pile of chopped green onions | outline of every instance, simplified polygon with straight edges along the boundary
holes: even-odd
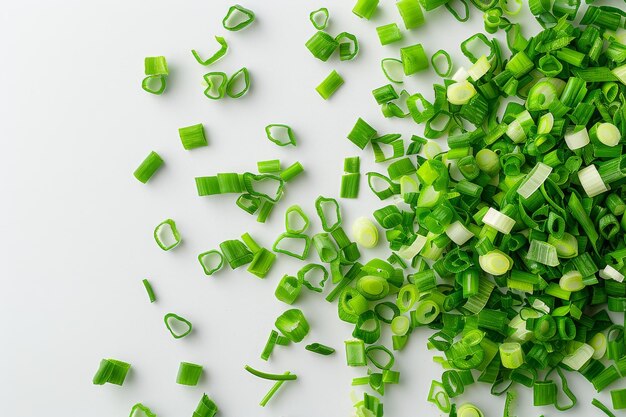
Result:
[[[525,5],[520,1],[471,0],[471,4],[483,15],[485,33],[502,33],[507,44],[478,32],[459,45],[469,64],[455,68],[449,53],[441,49],[429,57],[421,43],[399,47],[399,59],[385,58],[380,65],[389,83],[371,91],[384,117],[410,118],[423,129],[423,137],[413,134],[407,147],[400,134],[382,132],[360,117],[346,136],[360,151],[371,147],[376,163],[386,163],[386,171],[366,173],[369,188],[382,202],[370,217],[359,217],[347,234],[338,200],[320,195],[314,204],[324,232],[310,233],[310,216],[298,204],[285,209],[285,231],[275,238],[271,249],[260,246],[249,234],[222,242],[197,256],[205,275],[212,276],[227,264],[233,269],[247,265],[247,271],[263,280],[280,256],[289,256],[306,262],[297,272],[284,275],[274,290],[277,301],[295,305],[303,289],[317,294],[327,290],[326,301],[336,303],[339,319],[355,326],[342,348],[348,366],[364,371],[351,384],[372,390],[353,402],[356,417],[382,417],[385,389],[401,381],[394,353],[405,349],[413,332],[429,333],[428,345],[443,372],[423,397],[449,416],[480,417],[484,413],[475,405],[459,401],[474,382],[489,384],[493,395],[506,395],[504,416],[511,415],[517,389],[529,389],[535,406],[551,406],[560,411],[575,408],[578,399],[568,385],[567,374],[576,372],[586,378],[597,392],[610,391],[612,408],[595,399],[592,404],[608,416],[626,407],[626,392],[614,383],[626,377],[626,157],[623,147],[626,130],[626,12],[618,7],[587,5],[582,12],[579,0],[530,0],[528,7],[544,30],[531,36],[513,18]],[[292,180],[305,170],[298,161],[285,169],[278,160],[258,161],[258,173],[220,173],[195,179],[199,197],[236,193],[238,207],[264,223]],[[426,23],[425,13],[443,6],[457,21],[469,20],[470,2],[462,1],[463,11],[449,0],[398,0],[396,6],[403,25],[389,23],[374,27],[381,45],[392,45],[404,38],[403,30],[412,30]],[[314,57],[328,63],[337,50],[340,61],[355,59],[360,48],[356,37],[346,31],[334,36],[326,31],[330,17],[327,7],[312,11],[309,17],[315,32],[305,45]],[[260,356],[267,361],[277,346],[296,344],[308,337],[310,326],[301,310],[291,307],[278,317]],[[205,74],[207,98],[243,97],[251,86],[247,67],[229,77],[221,71]],[[156,95],[164,94],[169,73],[165,57],[146,57],[143,90]],[[422,92],[395,91],[404,78],[432,68],[443,80],[435,85],[432,101]],[[346,156],[339,197],[358,198],[362,160]],[[92,381],[122,385],[131,365],[114,359],[103,359]],[[166,219],[154,229],[155,242],[164,251],[176,250],[182,239],[173,219]],[[255,12],[234,4],[223,19],[224,29],[234,32],[247,28],[255,20]],[[285,382],[298,379],[292,372],[269,373],[245,366],[249,374],[276,382],[259,404],[265,406]],[[184,150],[208,146],[202,123],[179,129]],[[268,140],[279,146],[296,145],[296,135],[288,125],[272,124],[265,127]],[[139,182],[148,183],[165,161],[152,151],[133,174]],[[163,318],[167,329],[176,340],[191,334],[192,322],[171,312]],[[203,366],[181,361],[177,383],[195,386],[202,376]],[[316,89],[326,101],[343,85],[344,80],[334,68]],[[378,12],[379,0],[356,0],[353,14],[368,21]],[[388,259],[362,259],[360,249],[376,247],[383,235],[390,249]],[[215,37],[221,48],[206,60],[192,50],[197,62],[208,67],[224,57],[229,46],[223,37]],[[204,394],[193,417],[214,416],[218,410],[214,402]],[[334,355],[336,348],[310,340],[304,349],[322,356]],[[151,303],[157,301],[150,281],[142,280]],[[139,402],[130,413],[155,414]],[[392,340],[381,341],[381,329],[388,325]]]

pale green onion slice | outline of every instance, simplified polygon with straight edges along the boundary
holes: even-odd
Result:
[[[403,83],[402,77],[404,77],[403,66],[402,61],[398,59],[392,58],[385,58],[381,60],[381,68],[386,78],[390,81],[397,84]]]
[[[578,174],[579,180],[585,191],[589,197],[594,197],[609,190],[608,189],[594,164],[589,166],[579,171]]]
[[[562,363],[572,369],[577,371],[585,364],[591,359],[595,351],[593,347],[585,343],[583,343],[572,341],[568,347],[570,349],[575,346],[577,346],[571,353],[563,358]]]
[[[524,312],[525,315],[523,319],[520,314],[516,315],[509,323],[508,325],[512,332],[509,336],[508,339],[512,341],[516,341],[522,343],[528,341],[533,338],[534,332],[526,328],[526,319],[531,318],[537,318],[541,315],[539,312],[533,309],[528,309],[528,312]]]
[[[558,257],[563,258],[572,258],[578,256],[578,242],[575,236],[565,232],[563,237],[559,239],[551,235],[548,238],[548,243],[556,248],[557,253]]]
[[[403,196],[409,193],[415,193],[419,191],[419,183],[413,178],[407,175],[400,177],[400,192]]]
[[[473,81],[477,81],[485,75],[490,69],[491,65],[486,56],[482,55],[467,71],[468,75]]]
[[[254,12],[241,6],[237,4],[230,7],[226,15],[223,19],[222,24],[224,28],[230,31],[237,31],[241,30],[245,28],[255,21],[255,17]]]
[[[466,81],[457,82],[452,84],[448,86],[447,91],[447,98],[449,103],[456,105],[460,105],[467,104],[470,100],[470,99],[476,95],[476,90],[470,82],[465,80]]]
[[[585,286],[582,275],[579,271],[573,270],[568,272],[561,277],[559,281],[559,285],[562,289],[566,291],[573,292],[582,290]]]
[[[518,188],[517,193],[524,198],[527,199],[534,193],[539,189],[552,172],[552,167],[540,162],[538,162],[535,166],[526,176]]]
[[[607,265],[605,268],[599,271],[599,276],[604,279],[610,279],[614,280],[618,282],[623,282],[625,277],[625,276],[616,269],[610,265]]]
[[[493,227],[495,229],[504,234],[509,234],[515,225],[515,220],[508,216],[493,208],[489,208],[485,214],[482,221],[489,226]]]
[[[589,344],[594,350],[592,357],[593,359],[598,360],[602,359],[605,355],[607,348],[607,339],[604,333],[598,332],[589,340]]]
[[[554,267],[559,265],[558,255],[557,254],[556,247],[546,242],[536,240],[532,240],[530,244],[526,258],[540,263],[549,266]]]
[[[508,369],[516,369],[520,367],[524,362],[524,353],[520,344],[516,342],[508,342],[506,343],[502,343],[499,347],[500,356],[502,364],[502,366]]]
[[[414,258],[424,247],[426,245],[427,239],[425,236],[418,234],[413,242],[409,245],[403,245],[397,252],[400,257],[406,260],[410,260]]]
[[[515,119],[508,126],[506,131],[506,135],[515,143],[519,143],[525,141],[526,135],[519,120]]]
[[[513,260],[507,255],[501,251],[496,249],[491,251],[484,255],[479,256],[479,263],[482,269],[486,272],[495,276],[503,275],[510,270],[513,266]]]
[[[470,74],[469,73],[464,67],[460,67],[455,73],[452,77],[451,79],[456,82],[461,82],[465,81],[469,78]]]
[[[422,148],[422,152],[427,159],[434,159],[434,157],[442,153],[442,149],[441,147],[437,142],[430,140],[425,144],[424,144]]]
[[[458,407],[457,412],[457,416],[460,417],[484,417],[483,413],[479,408],[469,402]]]
[[[453,242],[460,246],[464,245],[468,241],[475,235],[464,226],[461,222],[457,220],[451,224],[446,228],[445,233]]]
[[[410,319],[405,316],[396,316],[392,321],[390,326],[393,334],[398,336],[402,336],[406,335],[410,327]]]
[[[599,141],[605,145],[611,147],[615,146],[619,143],[621,138],[621,134],[618,128],[612,123],[600,123],[597,127],[595,133]]]
[[[569,130],[565,133],[564,138],[568,147],[572,150],[579,149],[587,145],[590,141],[588,132],[585,127],[580,127],[578,128]]]
[[[179,245],[181,241],[181,237],[179,231],[177,230],[176,223],[171,219],[166,219],[157,226],[154,231],[153,235],[155,240],[157,244],[162,250],[167,251],[171,250]]]
[[[611,71],[625,86],[626,84],[626,64],[625,64],[615,68]]]
[[[551,132],[554,126],[554,115],[551,113],[546,113],[539,118],[537,126],[537,133],[541,135],[542,134],[547,134]]]
[[[369,219],[365,217],[361,217],[356,220],[353,224],[352,231],[353,237],[356,243],[366,248],[372,248],[376,246],[378,242],[378,230],[374,223]]]

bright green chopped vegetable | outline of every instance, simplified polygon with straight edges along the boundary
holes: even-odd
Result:
[[[98,369],[93,378],[93,385],[101,385],[108,383],[122,386],[129,371],[131,366],[132,365],[121,361],[113,359],[102,359]]]
[[[164,163],[163,159],[155,152],[153,150],[144,160],[140,165],[134,172],[133,176],[134,175],[137,180],[145,184],[150,180],[153,176],[161,167]]]
[[[190,386],[196,386],[198,383],[202,375],[203,369],[201,365],[185,362],[180,362],[179,368],[176,381],[178,384]]]

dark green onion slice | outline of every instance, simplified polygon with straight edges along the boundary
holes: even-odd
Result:
[[[265,127],[266,137],[272,142],[280,146],[285,146],[289,145],[296,146],[296,139],[293,130],[290,126],[282,124],[270,124]]]
[[[192,330],[192,323],[186,319],[176,314],[172,313],[167,313],[164,317],[164,322],[168,330],[175,339],[179,339],[184,337],[190,334]]]
[[[141,403],[136,403],[132,408],[129,417],[156,417],[156,414],[151,411],[149,407],[146,406]]]
[[[450,55],[444,50],[439,50],[434,54],[432,55],[431,59],[431,63],[436,73],[441,77],[446,78],[450,76],[453,70],[452,61]],[[445,61],[445,67],[441,68],[439,62],[441,56]]]
[[[429,63],[422,44],[415,44],[415,45],[404,47],[400,49],[401,59],[403,64],[404,74],[408,76],[420,71],[427,69],[429,67]]]
[[[204,393],[192,417],[214,417],[218,412],[218,408],[214,401],[205,394]]]
[[[143,279],[142,282],[147,293],[149,297],[150,303],[152,303],[156,301],[156,297],[153,289],[148,279]]]
[[[407,30],[414,29],[424,24],[425,20],[424,15],[422,9],[418,0],[400,0],[396,2],[396,6]]]
[[[275,297],[279,300],[284,302],[288,304],[293,304],[297,299],[301,291],[302,285],[302,281],[294,276],[284,275],[280,281],[275,291]]]
[[[316,342],[308,345],[304,348],[307,350],[321,355],[327,356],[333,354],[336,350],[333,348]]]
[[[342,32],[335,37],[335,41],[339,43],[339,50],[340,60],[343,61],[353,60],[357,56],[359,52],[359,44],[358,40],[354,34],[347,32]],[[346,39],[346,41],[343,40]]]
[[[369,20],[372,17],[378,6],[379,0],[357,0],[352,12],[359,17]]]
[[[302,260],[306,259],[308,255],[310,247],[311,240],[308,236],[304,234],[300,234],[290,233],[287,232],[280,235],[274,243],[272,250],[275,252],[284,254]],[[293,243],[296,241],[300,241],[304,244],[301,250],[297,252],[293,251],[281,246],[281,244],[285,244],[290,241]]]

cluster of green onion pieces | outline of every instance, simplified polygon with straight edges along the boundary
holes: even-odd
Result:
[[[260,245],[247,233],[197,257],[207,276],[228,264],[233,270],[247,264],[249,272],[264,279],[280,254],[307,261],[312,245],[321,263],[308,263],[293,275],[285,274],[276,287],[275,298],[289,305],[296,303],[303,288],[321,294],[327,281],[333,285],[325,300],[336,303],[340,320],[355,325],[351,339],[345,341],[346,365],[363,369],[364,375],[353,379],[352,386],[366,385],[382,397],[387,386],[401,382],[393,351],[404,350],[412,333],[422,327],[432,329],[427,348],[439,352],[433,359],[444,368],[440,381],[433,381],[427,399],[449,416],[482,417],[482,411],[472,404],[453,403],[476,381],[490,384],[492,395],[506,395],[504,415],[509,417],[517,386],[532,388],[534,405],[568,410],[578,402],[567,384],[567,372],[579,372],[600,392],[626,376],[626,341],[623,324],[626,318],[626,158],[622,151],[626,130],[626,12],[617,8],[588,6],[578,26],[573,25],[581,2],[566,0],[531,0],[528,7],[545,30],[531,37],[524,36],[521,26],[504,17],[518,14],[522,4],[495,0],[462,0],[463,12],[448,0],[399,0],[396,5],[407,31],[425,24],[424,12],[443,6],[460,22],[469,19],[469,2],[483,13],[486,33],[505,31],[509,58],[498,41],[479,33],[462,42],[461,49],[472,65],[454,70],[449,54],[439,49],[429,61],[444,81],[434,86],[434,100],[405,90],[399,95],[391,83],[371,92],[385,117],[410,117],[424,128],[424,138],[414,135],[406,149],[400,134],[382,134],[360,117],[346,137],[361,150],[371,145],[376,163],[389,162],[386,173],[367,172],[369,189],[385,204],[373,213],[374,222],[364,217],[354,222],[351,241],[343,227],[340,206],[335,199],[320,196],[314,204],[324,232],[308,235],[310,219],[299,205],[285,211],[285,230],[269,250]],[[238,193],[237,205],[263,223],[283,194],[283,185],[304,170],[298,162],[283,170],[279,160],[259,161],[258,173],[223,173],[195,179],[199,196]],[[323,7],[309,15],[316,32],[305,45],[314,57],[326,62],[338,49],[340,60],[352,60],[358,52],[358,40],[346,31],[334,37],[325,32],[330,15]],[[276,347],[301,342],[310,330],[302,311],[292,308],[278,317],[260,357],[267,361]],[[406,77],[430,67],[422,44],[400,48],[400,59],[383,59],[382,69],[392,84],[403,82],[390,75],[388,64],[398,63]],[[161,95],[169,72],[164,57],[146,58],[145,91]],[[131,365],[114,359],[103,359],[92,382],[122,384]],[[340,197],[357,198],[359,189],[360,158],[345,158]],[[154,236],[159,248],[169,252],[182,241],[175,222],[169,218],[156,227]],[[357,417],[382,417],[384,406],[378,397],[366,393],[354,402]],[[254,13],[238,5],[231,7],[223,23],[226,30],[241,30],[254,21]],[[179,129],[183,147],[188,150],[208,145],[202,124]],[[360,248],[372,248],[379,242],[379,227],[383,229],[392,254],[386,259],[361,260]],[[266,127],[267,139],[280,146],[297,144],[290,126],[275,124]],[[245,367],[250,374],[276,382],[260,403],[264,406],[285,381],[298,379],[293,373],[272,374]],[[192,331],[191,321],[169,312],[163,321],[174,338],[183,338]],[[135,172],[135,178],[145,184],[164,163],[153,151]],[[202,366],[183,362],[176,382],[196,386],[202,374]],[[382,46],[403,38],[400,27],[393,23],[376,28]],[[317,90],[326,100],[344,82],[334,70]],[[379,0],[357,0],[353,12],[368,21],[376,11]],[[204,394],[193,417],[215,416],[218,407]],[[229,48],[223,38],[215,37],[222,48],[206,61],[192,51],[199,63],[209,65],[221,58]],[[611,390],[613,409],[626,409],[626,390]],[[320,355],[333,355],[334,349],[314,341],[304,348]],[[382,325],[389,325],[392,335],[390,349],[380,341]],[[276,193],[266,194],[257,187],[262,182],[274,182]],[[221,74],[220,97],[229,92],[227,76]],[[157,299],[149,281],[143,281],[151,303]],[[593,405],[612,417],[611,409],[594,398]],[[130,413],[154,414],[140,403]],[[246,68],[234,76],[245,78],[245,93],[250,85]],[[488,55],[475,52],[477,42],[489,50]],[[437,142],[446,139],[448,151],[443,152]],[[299,252],[286,247],[296,242],[302,245]],[[613,322],[620,312],[625,319]]]

